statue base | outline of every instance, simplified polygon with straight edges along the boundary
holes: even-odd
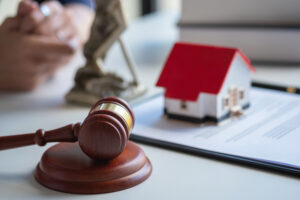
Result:
[[[110,96],[116,96],[130,102],[130,101],[139,97],[145,94],[147,90],[146,89],[143,85],[133,85],[131,86],[130,86],[125,90],[118,94],[112,94],[100,96],[94,94],[88,91],[86,91],[79,89],[75,87],[69,92],[67,94],[65,97],[68,102],[73,103],[88,105],[94,105],[99,99],[104,98]]]

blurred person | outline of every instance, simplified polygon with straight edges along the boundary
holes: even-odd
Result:
[[[19,4],[17,14],[13,17],[6,18],[0,27],[0,91],[28,91],[34,89],[54,75],[56,71],[67,64],[75,53],[86,41],[89,35],[89,31],[93,17],[92,4],[92,0],[72,0],[50,1],[39,1],[40,4],[31,0],[22,0]]]

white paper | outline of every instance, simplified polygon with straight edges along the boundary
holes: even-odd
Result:
[[[200,125],[182,121],[167,118],[163,113],[163,96],[156,97],[144,103],[134,107],[134,111],[136,118],[135,126],[133,133],[137,135],[184,145],[208,150],[223,153],[262,160],[265,160],[295,167],[300,168],[300,95],[293,94],[272,90],[253,88],[251,91],[251,103],[250,107],[242,117],[225,121],[218,125]]]

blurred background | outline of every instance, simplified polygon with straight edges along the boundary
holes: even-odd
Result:
[[[178,13],[180,12],[181,4],[181,0],[122,0],[125,12],[125,13],[128,23],[132,22],[135,19],[144,15],[157,11],[164,11]],[[8,1],[0,0],[0,24],[6,16],[13,15],[16,11],[17,6],[20,0],[10,0]]]
[[[299,10],[300,4],[300,0],[226,0],[226,2],[218,0],[121,0],[127,21],[130,26],[125,35],[125,41],[129,43],[135,60],[138,66],[151,65],[151,70],[158,67],[158,73],[164,62],[166,57],[174,42],[178,41],[225,46],[236,47],[242,50],[256,67],[257,72],[253,77],[253,81],[266,82],[272,84],[289,85],[300,87],[300,80],[298,77],[300,73],[300,14]],[[14,15],[17,6],[20,0],[12,0],[8,1],[0,0],[0,24],[8,15]],[[108,65],[116,65],[116,56],[110,56],[113,58],[108,60]],[[144,70],[140,73],[145,74]]]

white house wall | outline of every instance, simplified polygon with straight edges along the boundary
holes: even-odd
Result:
[[[249,93],[251,81],[251,77],[250,69],[248,68],[239,54],[236,54],[224,82],[219,94],[217,95],[205,93],[200,93],[197,101],[193,102],[194,101],[186,101],[186,107],[184,110],[181,105],[181,100],[170,98],[165,98],[165,107],[170,114],[174,114],[178,115],[198,118],[202,118],[207,116],[212,117],[218,118],[222,117],[229,112],[229,108],[223,109],[222,102],[223,104],[223,97],[228,94],[230,87],[235,86],[239,88],[243,88],[245,92],[243,101],[241,102],[243,106],[249,103]]]
[[[174,99],[170,98],[165,98],[165,108],[167,109],[168,113],[173,114],[191,117],[200,118],[207,116],[215,117],[217,113],[217,97],[214,95],[205,93],[201,93],[198,98],[198,100],[194,102],[192,101],[186,101],[186,107],[184,110],[181,105],[181,100]]]
[[[223,108],[222,103],[223,97],[227,94],[228,94],[229,89],[231,86],[235,86],[239,88],[243,88],[245,92],[244,94],[244,98],[241,102],[241,105],[244,106],[249,103],[249,95],[251,83],[251,74],[250,70],[241,57],[237,52],[232,63],[232,65],[229,70],[228,74],[217,98],[218,103],[217,104],[217,118],[221,117],[227,113],[228,113],[229,109],[230,108],[224,109]]]

